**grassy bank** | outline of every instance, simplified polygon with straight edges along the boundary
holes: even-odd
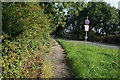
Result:
[[[86,45],[86,46],[83,44],[79,44],[71,42],[69,42],[62,40],[58,39],[57,41],[61,44],[67,54],[68,65],[69,64],[71,68],[71,71],[74,77],[79,78],[117,78],[118,76],[118,50],[116,49],[111,49],[101,48],[97,46],[93,45]]]

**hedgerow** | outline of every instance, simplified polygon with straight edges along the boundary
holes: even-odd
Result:
[[[118,44],[119,46],[120,42],[120,34],[115,34],[117,35],[107,35],[102,37],[102,42],[105,43]]]
[[[39,3],[27,3],[23,2],[25,3],[3,3],[3,9],[2,13],[3,15],[2,18],[3,24],[2,47],[2,72],[3,78],[36,78],[40,77],[41,79],[42,69],[42,65],[44,60],[45,54],[46,53],[50,53],[51,41],[50,35],[49,35],[52,30],[49,25],[49,20],[46,14],[43,13],[44,10],[37,4]]]

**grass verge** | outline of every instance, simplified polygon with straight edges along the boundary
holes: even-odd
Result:
[[[71,71],[74,77],[77,78],[118,78],[119,76],[118,69],[119,71],[118,66],[119,66],[118,63],[118,49],[113,49],[101,48],[97,46],[93,45],[77,44],[78,43],[68,42],[63,40],[57,39],[57,40],[61,45],[64,49],[67,54],[67,58],[69,66],[71,67]]]

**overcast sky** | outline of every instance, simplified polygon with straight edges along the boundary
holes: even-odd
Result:
[[[110,4],[110,5],[115,7],[118,8],[118,3],[120,0],[105,0],[106,2]],[[120,7],[120,4],[119,5]]]
[[[118,3],[120,0],[103,0],[106,2],[110,4],[110,5],[115,7],[118,8]],[[88,0],[86,1],[90,1],[92,0]],[[120,7],[120,4],[119,5]]]

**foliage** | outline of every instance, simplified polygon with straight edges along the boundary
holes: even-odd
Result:
[[[115,34],[117,35],[107,35],[102,37],[102,42],[105,43],[118,44],[119,46],[120,42],[120,34]]]
[[[105,31],[108,34],[115,34],[120,30],[115,26],[119,25],[117,23],[118,17],[116,16],[117,12],[115,8],[111,7],[105,3],[95,3],[89,2],[88,4],[83,2],[70,2],[66,3],[64,2],[60,2],[54,3],[56,2],[46,3],[38,3],[20,2],[22,3],[16,2],[7,2],[2,4],[2,27],[3,25],[2,30],[3,31],[2,36],[2,59],[3,77],[6,78],[28,78],[47,77],[45,78],[50,77],[50,74],[51,70],[46,71],[46,67],[45,69],[44,66],[50,66],[50,62],[44,62],[45,53],[49,53],[50,52],[51,42],[50,34],[52,33],[58,35],[68,35],[69,38],[74,38],[72,39],[80,38],[82,41],[84,38],[84,26],[83,28],[84,21],[88,15],[91,22],[89,35],[91,38],[96,37],[96,41],[100,39],[97,37],[97,33],[92,32],[92,28],[95,28],[96,31],[101,28],[102,32],[102,35]],[[73,27],[70,34],[66,33],[65,34],[65,30],[71,23]],[[104,40],[102,41],[106,42],[106,38],[104,36]],[[64,13],[67,12],[67,15]],[[116,39],[119,39],[119,35],[118,38]],[[102,20],[102,22],[99,21]],[[98,23],[97,25],[95,24]]]
[[[90,41],[104,43],[115,44],[119,45],[120,43],[120,34],[111,35],[99,36],[94,35],[96,34],[91,34],[91,32],[89,36],[88,34],[88,40]]]
[[[67,54],[67,59],[72,73],[75,78],[118,78],[119,76],[118,69],[119,71],[118,58],[118,49],[113,49],[101,48],[97,46],[93,45],[78,44],[73,42],[69,42],[62,40],[58,39],[57,41],[61,44]]]
[[[88,40],[93,41],[94,40],[96,36],[94,31],[89,31],[88,34]]]
[[[79,36],[84,32],[79,28],[81,28],[79,24],[80,24],[80,21],[81,17],[79,17],[79,12],[83,10],[84,10],[84,9],[87,5],[87,3],[83,2],[75,2],[77,3],[72,2],[72,4],[71,2],[65,4],[68,4],[69,7],[67,9],[67,13],[66,18],[67,16],[66,23],[66,28],[64,29],[67,29],[71,32],[69,33],[76,34],[78,36]],[[72,26],[72,27],[69,26],[73,25]]]
[[[118,30],[118,10],[116,8],[112,7],[108,4],[106,2],[102,2],[101,4],[101,2],[97,2],[93,3],[94,2],[89,2],[88,5],[89,6],[85,9],[87,13],[86,16],[88,15],[91,22],[90,26],[91,28],[90,29],[94,28],[97,34],[98,33],[102,35],[105,33],[108,34],[115,34]],[[101,29],[100,33],[99,30],[99,29]]]
[[[87,5],[83,2],[75,2],[77,3],[73,2],[67,2],[69,3],[63,2],[55,2],[57,3],[52,2],[50,3],[39,3],[41,7],[45,9],[44,12],[44,13],[48,14],[49,18],[51,19],[50,24],[51,27],[54,27],[54,30],[52,34],[54,34],[58,36],[59,36],[63,35],[64,31],[64,28],[65,30],[68,26],[68,19],[69,21],[68,17],[72,17],[73,16],[78,15],[78,12],[83,9],[84,5],[85,6]],[[71,20],[73,20],[73,23],[74,21],[73,17]]]
[[[4,28],[3,26],[3,32],[4,32],[14,37],[17,36],[21,33],[28,29],[32,28],[34,25],[35,27],[38,26],[37,28],[45,26],[43,27],[46,28],[50,30],[49,23],[48,24],[49,20],[47,18],[47,14],[46,16],[43,12],[44,10],[39,7],[38,4],[30,3],[3,3],[3,12],[2,10],[3,17],[2,15],[3,24]]]
[[[49,33],[50,35],[51,30],[49,25],[49,20],[46,14],[43,13],[44,10],[37,4],[31,3],[3,3],[3,26],[2,45],[2,58],[3,78],[40,78],[42,73],[42,68],[45,55],[45,53],[49,53],[50,52],[49,48],[51,47],[51,39]],[[9,21],[6,20],[10,19],[9,20]],[[47,76],[47,73],[46,74]]]
[[[49,51],[49,50],[46,45],[48,44],[44,44],[38,40],[37,42],[37,39],[31,39],[33,38],[29,39],[28,37],[23,37],[21,38],[23,39],[19,38],[15,41],[12,42],[6,39],[3,39],[3,45],[2,49],[3,47],[2,53],[3,57],[2,61],[3,67],[2,65],[3,69],[3,77],[6,78],[29,78],[27,77],[31,78],[40,77],[42,64],[43,58],[44,60],[45,53],[48,53]],[[44,49],[46,46],[46,50]],[[29,33],[27,36],[30,35]],[[36,40],[36,42],[33,41]],[[46,41],[45,41],[46,43],[48,42]],[[32,71],[32,75],[31,73]]]
[[[50,19],[50,26],[52,27],[53,31],[53,33],[60,34],[57,32],[60,32],[63,27],[64,27],[66,22],[65,21],[66,19],[64,10],[65,8],[66,7],[62,4],[64,3],[56,2],[58,3],[53,2],[49,3],[43,2],[45,3],[39,3],[39,4],[43,9],[44,7],[44,13],[48,14],[48,16]]]
[[[2,59],[2,53],[1,55],[2,51],[2,44],[0,43],[0,77],[2,77],[2,61],[1,63]],[[1,35],[0,37],[0,41],[1,43],[2,38],[1,40]]]
[[[101,35],[103,36],[105,32],[108,36],[110,34],[114,34],[119,33],[118,22],[119,24],[118,20],[119,22],[118,17],[118,10],[116,8],[112,7],[108,4],[105,2],[88,2],[87,4],[83,3],[84,6],[81,6],[81,9],[76,11],[79,13],[74,13],[74,15],[73,15],[69,13],[67,16],[67,29],[69,29],[70,35],[72,31],[73,35],[75,33],[78,37],[78,39],[82,38],[83,35],[84,37],[84,30],[85,20],[87,19],[87,15],[89,20],[90,20],[90,32],[94,30],[96,37],[97,35],[101,36]],[[74,12],[74,8],[73,7],[72,12]],[[70,26],[70,25],[72,25],[71,29]],[[70,11],[69,9],[68,13]],[[76,7],[77,9],[77,4]],[[81,2],[80,4],[82,4]]]
[[[18,67],[20,66],[20,61],[21,59],[19,50],[15,50],[17,49],[15,45],[14,46],[15,43],[8,41],[10,40],[4,39],[5,40],[1,39],[3,40],[2,43],[3,43],[2,50],[2,57],[3,55],[2,60],[2,65],[3,75],[5,78],[9,78],[14,76],[14,77],[18,78],[17,77],[22,74],[22,68]],[[4,36],[4,38],[8,38],[6,37]]]

